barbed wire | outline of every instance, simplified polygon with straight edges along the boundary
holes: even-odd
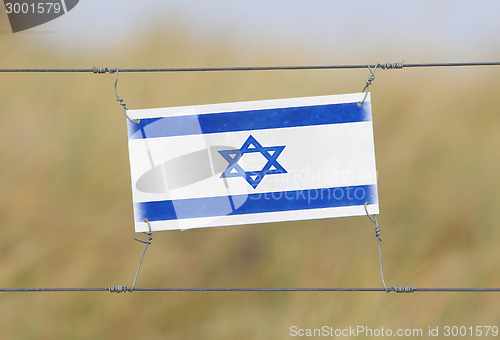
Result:
[[[330,65],[307,65],[285,66],[246,66],[224,67],[190,67],[168,68],[128,68],[104,67],[82,68],[9,68],[0,69],[0,72],[21,73],[42,73],[46,72],[71,73],[112,73],[116,71],[122,72],[203,72],[226,71],[257,71],[280,70],[312,70],[345,69],[362,69],[378,67],[384,69],[418,68],[429,67],[456,67],[479,66],[500,66],[500,62],[454,62],[432,63],[410,63],[398,62],[394,63],[358,64]]]

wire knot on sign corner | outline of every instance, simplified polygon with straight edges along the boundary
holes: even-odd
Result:
[[[141,265],[148,247],[151,243],[152,239],[152,230],[151,225],[148,219],[144,219],[144,223],[146,223],[148,227],[149,232],[142,232],[147,236],[147,240],[142,240],[137,238],[133,238],[137,241],[145,244],[145,246],[140,260],[137,268],[133,283],[132,288],[129,289],[129,292],[133,292],[134,290]]]
[[[375,235],[380,243],[382,240],[380,236],[381,232],[380,225],[378,221],[377,220],[375,215],[371,216],[370,215],[367,208],[369,204],[369,202],[367,201],[364,206],[366,215],[371,221],[371,222],[375,224]]]
[[[388,69],[402,69],[404,66],[404,59],[402,62],[388,63],[378,63],[373,66],[373,69],[371,65],[367,65],[368,68],[370,72],[370,76],[366,82],[362,92],[364,95],[363,99],[359,102],[358,101],[358,106],[362,106],[366,99],[368,94],[368,90],[372,83],[375,78],[375,72],[377,68]]]
[[[379,259],[379,264],[381,280],[383,285],[384,290],[385,290],[388,294],[391,290],[387,288],[385,282],[383,272],[382,259],[381,248],[380,244],[382,240],[380,236],[381,233],[380,226],[375,215],[371,216],[370,215],[367,208],[369,204],[368,200],[364,205],[365,212],[371,222],[375,224],[375,235],[377,238],[378,251]],[[395,291],[397,291],[395,287],[393,287]]]
[[[376,64],[372,69],[370,65],[368,65],[368,68],[371,74],[370,75],[362,91],[363,94],[364,92],[364,95],[363,99],[359,102],[358,101],[358,106],[362,106],[366,99],[367,98],[369,86],[373,83],[372,82],[375,78],[375,72],[378,66],[382,64]]]
[[[145,244],[145,246],[141,257],[136,271],[132,286],[133,287],[129,288],[126,286],[110,286],[106,289],[110,292],[115,293],[129,292],[131,293],[134,291],[138,276],[144,257],[149,245],[151,244],[152,238],[152,231],[151,226],[147,218],[143,221],[147,224],[149,231],[145,232],[142,232],[147,236],[147,240],[143,240],[136,238],[134,238],[135,240]]]
[[[115,69],[107,67],[95,67],[95,65],[92,69],[93,73],[95,74],[99,73],[100,74],[108,73],[112,74],[116,72],[117,72],[118,69],[116,67]]]
[[[152,233],[151,226],[148,219],[144,219],[144,221],[148,226],[149,231],[147,232],[143,232],[143,234],[147,235],[147,240],[142,240],[137,238],[133,238],[137,241],[148,245],[151,244],[152,238]]]
[[[416,288],[414,286],[400,287],[396,287],[392,286],[391,288],[387,288],[385,282],[383,273],[382,258],[381,248],[380,244],[382,240],[380,236],[381,232],[380,225],[374,213],[371,217],[368,210],[369,201],[367,201],[364,205],[365,212],[370,221],[375,224],[375,235],[377,239],[378,252],[379,260],[380,275],[383,287],[386,293],[394,292],[399,293],[414,293]]]
[[[124,112],[125,117],[130,121],[137,124],[141,121],[139,119],[133,120],[135,119],[130,118],[127,112],[128,109],[126,104],[123,99],[119,96],[117,89],[117,86],[119,78],[119,69],[117,68],[101,67],[93,67],[92,70],[94,74],[101,74],[108,73],[112,74],[116,73],[116,77],[114,86],[116,102],[117,100],[122,107]]]

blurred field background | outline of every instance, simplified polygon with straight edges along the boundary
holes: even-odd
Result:
[[[4,74],[0,74],[0,227],[0,287],[106,287],[110,285],[131,285],[143,246],[134,239],[125,117],[113,96],[114,75],[74,74]],[[498,208],[500,204],[500,158],[498,152],[500,119],[499,68],[471,68],[378,70],[371,90],[381,211],[382,245],[385,278],[388,286],[445,287],[500,287]],[[401,295],[378,293],[134,293],[115,294],[103,293],[0,293],[0,339],[287,339],[290,326],[313,328],[327,325],[341,328],[360,325],[376,328],[423,328],[439,325],[500,325],[499,293],[418,293]],[[348,218],[155,233],[140,271],[137,287],[381,287],[374,225],[365,217]],[[294,71],[143,74],[120,73],[119,93],[130,108],[147,108],[360,92],[369,74],[367,70],[338,71]],[[34,43],[36,36],[24,36],[14,42],[9,34],[0,34],[0,67],[126,67],[227,66],[247,62],[223,38],[200,45],[190,35],[189,29],[167,25],[156,27],[142,41],[99,56],[92,53],[61,53]],[[308,51],[268,50],[251,60],[253,65],[300,64],[317,58]],[[155,32],[174,31],[167,39]],[[361,60],[365,63],[388,60]]]

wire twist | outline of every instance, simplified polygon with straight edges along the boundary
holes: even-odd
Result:
[[[358,101],[358,106],[362,106],[366,99],[367,98],[369,86],[373,83],[372,82],[375,78],[375,72],[377,68],[380,64],[376,64],[373,69],[372,69],[369,65],[368,68],[371,74],[370,75],[362,91],[363,94],[364,92],[364,96],[363,98],[359,103]]]
[[[404,60],[401,62],[389,63],[379,64],[379,67],[383,69],[402,69],[404,66]]]
[[[365,94],[363,98],[359,103],[358,101],[358,106],[364,105],[363,104],[367,98],[369,86],[371,86],[373,81],[375,78],[375,72],[377,68],[388,69],[402,69],[404,66],[404,59],[402,62],[388,63],[377,63],[372,69],[370,65],[367,66],[371,74],[366,82],[364,87],[362,91]]]
[[[133,292],[135,287],[140,268],[146,252],[148,248],[148,247],[151,243],[152,239],[152,231],[151,226],[148,220],[149,219],[144,219],[144,221],[148,226],[149,232],[144,232],[145,235],[147,235],[147,240],[145,241],[137,238],[133,238],[137,241],[145,244],[145,248],[144,249],[139,263],[137,268],[132,287],[130,288],[129,292]]]
[[[378,249],[379,259],[379,263],[381,279],[384,289],[388,294],[390,291],[386,286],[383,274],[383,271],[382,260],[380,243],[382,240],[379,234],[381,234],[380,225],[377,220],[375,215],[374,214],[372,218],[368,212],[367,206],[369,205],[369,201],[365,202],[364,207],[366,214],[371,221],[375,224],[375,235],[377,238]]]
[[[380,225],[377,220],[375,215],[373,215],[373,217],[370,216],[368,212],[367,207],[369,204],[369,202],[365,202],[365,204],[364,206],[366,214],[371,221],[375,224],[375,235],[380,243],[382,240],[380,237],[381,232]]]
[[[116,78],[114,86],[115,94],[116,99],[122,107],[124,112],[125,117],[130,121],[134,123],[138,123],[141,121],[138,119],[134,120],[129,117],[127,113],[128,108],[127,107],[125,102],[124,104],[124,100],[119,96],[117,89],[117,86],[119,78],[119,69],[117,68],[111,69],[113,68],[103,67],[93,67],[92,70],[94,74],[98,74],[97,73],[101,74],[108,73],[112,74],[116,73]]]
[[[383,274],[382,257],[381,252],[381,248],[380,244],[382,240],[380,236],[381,233],[380,226],[375,215],[370,216],[367,207],[369,204],[368,200],[364,205],[365,212],[368,217],[375,225],[375,235],[377,238],[379,261],[381,279],[383,286],[384,290],[388,293],[392,291],[399,293],[414,293],[416,288],[414,286],[410,287],[395,287],[393,285],[391,289],[387,288],[385,282]]]
[[[147,249],[150,244],[151,244],[152,238],[152,231],[151,226],[148,220],[146,218],[144,221],[148,226],[149,232],[144,232],[145,235],[147,235],[147,240],[143,240],[136,238],[134,238],[135,240],[145,244],[145,248],[144,249],[140,260],[136,271],[132,286],[133,287],[129,288],[126,286],[109,286],[107,289],[109,292],[114,293],[130,292],[131,293],[134,291],[139,272],[141,266]]]
[[[116,78],[114,87],[115,91],[116,99],[123,108],[124,114],[128,120],[134,123],[138,123],[137,124],[141,121],[138,119],[134,120],[129,117],[127,113],[128,108],[127,107],[123,100],[119,95],[117,90],[117,86],[119,78],[119,71],[117,67],[114,72],[116,72]],[[110,73],[114,73],[112,72],[110,71]]]
[[[404,287],[404,286],[402,287],[392,287],[392,290],[396,292],[397,293],[414,293],[416,288],[413,286],[409,287],[411,286]]]
[[[130,290],[125,286],[109,286],[108,289],[109,292],[116,293],[128,292]]]

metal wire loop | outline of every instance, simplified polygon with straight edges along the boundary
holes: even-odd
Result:
[[[368,68],[371,74],[370,75],[362,91],[364,95],[363,99],[359,102],[358,101],[358,106],[361,106],[365,101],[367,97],[368,93],[369,86],[370,86],[375,78],[375,72],[377,68],[388,69],[402,69],[404,66],[404,59],[402,62],[388,63],[382,63],[384,64],[379,63],[375,65],[374,64],[373,70],[369,64]]]
[[[144,222],[147,223],[149,231],[150,232],[142,232],[149,238],[145,241],[137,238],[134,238],[135,240],[140,242],[142,243],[149,244],[147,245],[151,244],[152,238],[152,231],[151,226],[148,220],[149,219],[144,219]]]
[[[123,108],[124,112],[124,114],[128,120],[134,123],[138,123],[141,121],[138,119],[134,120],[129,117],[127,113],[128,108],[127,107],[123,100],[119,95],[117,90],[117,86],[119,78],[119,69],[117,68],[101,67],[97,67],[93,66],[92,70],[94,74],[103,74],[108,73],[112,74],[116,73],[116,77],[115,84],[114,86],[116,99]]]
[[[152,238],[152,231],[151,226],[148,220],[146,218],[143,222],[147,223],[149,231],[143,233],[147,236],[147,240],[143,240],[136,238],[134,238],[135,240],[145,244],[145,246],[135,274],[134,280],[131,289],[126,286],[110,286],[106,289],[110,292],[115,293],[129,292],[131,293],[134,291],[139,272],[142,263],[147,249],[150,244],[151,244]]]
[[[392,291],[399,293],[412,293],[415,291],[415,287],[392,287],[391,289],[387,288],[385,282],[383,274],[382,257],[381,252],[381,248],[380,244],[382,240],[380,236],[381,233],[380,226],[375,215],[370,216],[367,207],[369,204],[368,200],[364,205],[364,207],[366,214],[372,223],[373,222],[375,225],[375,235],[377,238],[378,251],[379,257],[380,275],[384,290],[388,293]]]
[[[134,123],[138,123],[141,121],[138,119],[134,120],[129,117],[127,113],[128,108],[127,107],[123,100],[119,95],[117,90],[117,86],[119,78],[119,71],[117,67],[113,72],[110,72],[112,71],[108,69],[109,72],[112,73],[117,72],[116,73],[116,78],[114,87],[115,91],[116,99],[123,108],[124,112],[124,114],[128,120]]]
[[[363,94],[364,92],[364,96],[362,100],[363,101],[358,102],[358,106],[362,106],[365,101],[367,97],[368,93],[369,86],[373,83],[372,82],[375,78],[375,72],[377,68],[380,64],[376,64],[373,69],[369,66],[368,67],[369,70],[371,74],[368,79],[362,91]]]
[[[369,204],[369,202],[365,202],[364,208],[367,216],[375,225],[375,235],[379,241],[383,241],[382,240],[380,237],[381,232],[380,227],[380,225],[377,220],[375,215],[373,215],[373,217],[369,215],[367,208],[367,207]]]
[[[379,259],[380,274],[382,283],[385,291],[388,293],[391,291],[387,288],[385,282],[383,272],[381,248],[380,244],[382,240],[380,236],[381,233],[380,226],[374,214],[372,218],[368,211],[367,206],[369,205],[369,201],[365,202],[364,207],[366,214],[372,223],[373,222],[375,225],[375,235],[377,238],[378,249]]]

